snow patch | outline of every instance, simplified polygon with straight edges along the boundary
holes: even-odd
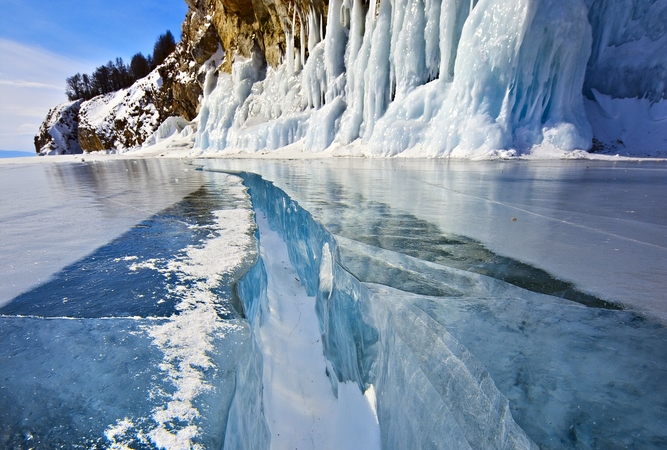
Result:
[[[246,190],[238,180],[238,186],[226,186],[230,196],[247,206],[235,209],[214,211],[215,221],[211,228],[211,237],[200,245],[186,247],[180,256],[168,261],[152,259],[141,262],[133,262],[129,270],[149,269],[157,270],[168,277],[175,277],[178,281],[170,292],[181,299],[176,306],[177,312],[166,321],[145,326],[144,330],[164,355],[160,369],[173,387],[173,392],[156,391],[151,395],[164,399],[164,403],[152,411],[152,419],[155,425],[145,437],[157,447],[167,449],[204,448],[195,442],[201,431],[195,422],[202,415],[195,404],[199,396],[214,389],[207,379],[207,373],[217,369],[210,356],[215,351],[214,342],[239,326],[221,319],[216,308],[217,296],[213,291],[219,284],[223,276],[232,275],[244,265],[254,244],[252,233],[254,229],[253,215]],[[105,435],[114,444],[133,427],[132,420],[126,418],[107,429]],[[234,176],[222,175],[231,180],[237,180]]]

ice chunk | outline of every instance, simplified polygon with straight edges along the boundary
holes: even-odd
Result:
[[[147,140],[142,145],[145,147],[154,145],[176,134],[183,132],[190,123],[180,116],[173,116],[167,118]]]

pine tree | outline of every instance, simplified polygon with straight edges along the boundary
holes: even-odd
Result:
[[[156,67],[161,64],[175,49],[176,45],[174,37],[171,31],[167,30],[167,32],[159,36],[154,46],[153,55],[153,67]]]

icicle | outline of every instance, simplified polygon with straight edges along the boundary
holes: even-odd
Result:
[[[351,70],[357,57],[364,35],[364,25],[363,0],[353,0],[350,13],[350,27],[349,40],[346,52],[346,68],[348,71],[348,78],[349,80]]]
[[[294,58],[295,60],[294,51],[294,15],[293,18],[290,30],[285,30],[286,42],[286,55],[285,55],[287,71],[288,75],[294,74]]]
[[[377,0],[370,0],[369,11],[370,19],[371,17],[373,24],[375,21],[375,19],[377,15]]]
[[[395,92],[395,98],[400,98],[412,89],[425,83],[429,77],[429,72],[426,67],[425,38],[426,25],[425,6],[423,0],[401,0],[395,2],[393,13],[391,32],[391,53],[390,57],[391,67],[391,84]]]
[[[314,7],[311,6],[309,11],[308,18],[308,49],[309,55],[312,55],[315,47],[321,40],[317,32],[318,26],[316,13]]]
[[[350,10],[352,7],[350,0],[344,0],[341,5],[340,12],[340,22],[342,26],[346,28],[350,28],[350,20],[351,22],[350,14]]]
[[[326,31],[324,43],[325,43],[325,64],[327,76],[327,85],[345,70],[344,63],[344,58],[347,41],[347,34],[341,22],[337,16],[340,11],[343,7],[343,2],[340,0],[329,0],[329,11]]]
[[[392,4],[388,1],[380,2],[380,8],[373,31],[368,63],[364,73],[364,83],[365,87],[363,109],[363,123],[360,132],[363,138],[370,137],[376,121],[384,114],[389,103],[391,93],[389,59],[390,53]]]
[[[438,78],[441,58],[440,49],[440,27],[441,5],[441,0],[425,0],[425,14],[426,22],[424,31],[425,49],[425,61],[427,72],[427,80],[429,81]]]
[[[305,65],[306,59],[306,26],[303,14],[299,10],[300,28],[300,63],[301,69]]]
[[[294,8],[293,13],[292,21],[291,26],[292,35],[294,35],[295,26],[296,12],[296,8]]]
[[[440,79],[447,81],[452,81],[454,73],[454,67],[458,52],[459,43],[463,27],[473,8],[473,0],[468,0],[470,5],[465,5],[465,1],[453,0],[444,0],[441,6],[440,25],[439,33],[440,37]]]
[[[346,98],[347,108],[341,120],[341,125],[338,140],[343,144],[348,144],[360,137],[360,130],[363,119],[365,90],[364,73],[368,63],[376,16],[375,12],[376,0],[370,0],[369,10],[364,18],[363,0],[354,0],[350,37],[346,66],[347,72]]]

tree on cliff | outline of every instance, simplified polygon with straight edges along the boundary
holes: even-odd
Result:
[[[92,75],[82,74],[78,73],[73,76],[66,79],[66,95],[70,101],[81,99],[88,100],[98,95],[104,94],[128,87],[137,79],[132,76],[129,69],[124,63],[122,58],[117,58],[115,62],[110,61],[105,65],[97,67]]]
[[[170,54],[175,50],[176,45],[174,37],[172,33],[168,29],[165,33],[159,36],[154,46],[153,55],[153,67],[159,66],[166,58]]]
[[[106,65],[97,67],[91,76],[78,73],[66,79],[66,95],[70,101],[81,99],[88,100],[96,96],[113,92],[129,87],[137,80],[146,76],[156,67],[164,62],[167,56],[175,50],[176,44],[173,34],[168,30],[164,34],[160,35],[155,43],[152,56],[145,56],[140,53],[134,55],[129,65],[125,64],[122,58],[116,58],[115,62],[110,60]]]
[[[131,76],[136,80],[147,76],[150,72],[152,64],[152,58],[149,56],[148,58],[141,53],[137,53],[131,59],[129,71]]]

